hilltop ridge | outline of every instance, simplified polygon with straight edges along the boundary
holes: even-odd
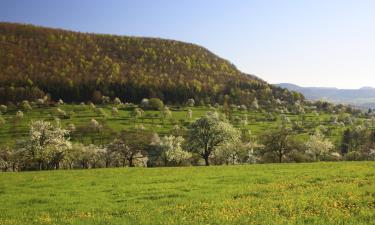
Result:
[[[113,97],[119,97],[125,101],[137,102],[146,97],[157,97],[167,102],[174,103],[181,103],[192,97],[198,102],[213,103],[228,103],[249,105],[256,97],[260,104],[270,104],[276,99],[292,102],[303,99],[302,95],[284,90],[269,84],[255,76],[243,73],[228,61],[217,56],[201,46],[183,42],[163,39],[84,33],[21,24],[7,23],[0,23],[0,89],[0,101],[4,102],[38,98],[48,93],[54,100],[61,98],[68,102],[89,101],[101,95]]]
[[[294,84],[286,83],[280,83],[275,85],[293,91],[301,92],[307,99],[312,100],[324,100],[329,101],[334,103],[338,103],[354,105],[358,107],[367,108],[375,108],[375,88],[371,87],[362,87],[358,89],[341,89],[333,87],[302,87]]]

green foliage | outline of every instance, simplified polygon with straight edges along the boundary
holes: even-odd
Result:
[[[25,111],[29,111],[32,110],[32,106],[30,104],[27,100],[23,100],[25,101],[22,101],[20,105],[21,109],[21,110]]]
[[[55,102],[61,99],[68,102],[92,101],[97,104],[107,101],[103,96],[107,96],[112,99],[116,97],[131,102],[138,102],[144,98],[158,98],[165,102],[184,104],[190,99],[200,102],[209,99],[210,103],[223,103],[225,95],[231,103],[249,105],[252,99],[257,98],[260,106],[266,103],[269,99],[274,98],[280,99],[284,102],[292,102],[303,99],[304,97],[270,85],[254,76],[242,73],[235,66],[204,48],[196,45],[176,41],[151,38],[143,38],[120,36],[79,33],[55,29],[44,28],[28,25],[5,23],[0,23],[0,68],[2,68],[0,75],[0,103],[16,102],[41,99],[48,93]]]
[[[150,100],[149,98],[147,109],[154,110],[159,110],[159,111],[163,109],[164,108],[164,104],[163,101],[159,100],[161,99],[155,98],[151,98]]]
[[[128,161],[128,165],[131,167],[135,166],[135,161],[141,161],[146,158],[144,157],[147,153],[145,151],[150,143],[151,138],[153,133],[144,131],[136,130],[132,130],[134,131],[123,131],[120,136],[122,141],[123,141],[127,148],[127,155],[126,157]],[[140,162],[146,165],[147,160],[143,161],[145,162]]]
[[[206,116],[202,117],[193,123],[189,128],[188,143],[188,147],[192,152],[196,153],[205,160],[205,164],[209,166],[209,158],[219,146],[239,141],[239,132],[231,124],[227,122],[222,120],[217,113],[213,113],[209,112]]]
[[[173,120],[167,119],[163,121],[160,111],[148,111],[138,114],[136,121],[132,114],[133,110],[136,106],[129,104],[118,106],[118,116],[111,116],[114,105],[101,105],[97,107],[90,104],[86,105],[78,104],[65,104],[59,107],[48,105],[41,107],[35,107],[27,113],[17,112],[18,108],[14,106],[8,107],[7,113],[2,116],[6,122],[0,129],[0,145],[4,145],[13,148],[16,141],[25,137],[28,132],[28,126],[31,120],[44,120],[53,121],[58,108],[66,113],[68,117],[60,121],[63,127],[67,129],[69,124],[74,124],[76,129],[72,136],[72,142],[82,142],[87,145],[93,142],[97,144],[105,144],[111,142],[114,138],[113,134],[118,133],[123,130],[132,130],[136,126],[144,126],[145,130],[149,131],[156,132],[162,136],[173,133],[175,125],[179,124],[180,130],[185,130],[189,125],[197,119],[205,115],[210,109],[206,107],[197,106],[189,108],[184,108],[170,107],[173,111]],[[302,141],[306,141],[311,133],[312,135],[320,124],[328,128],[325,136],[333,142],[336,148],[341,147],[341,141],[344,130],[352,127],[345,125],[334,125],[330,123],[331,114],[322,113],[318,115],[308,111],[303,117],[292,114],[284,114],[292,123],[301,122],[302,130],[296,131],[299,133],[298,138]],[[244,111],[230,111],[232,119],[238,117],[240,121],[239,125],[235,124],[235,120],[229,120],[236,127],[242,129],[251,130],[253,137],[259,141],[265,132],[276,129],[278,124],[274,121],[280,121],[280,114],[276,113],[271,113],[272,119],[269,118],[271,114],[264,112],[255,112],[250,110]],[[96,132],[92,132],[84,127],[89,124],[91,119],[94,119],[102,125],[102,133]],[[95,108],[102,108],[105,114],[110,116],[106,118],[101,115],[96,114]],[[360,117],[356,119],[356,124],[364,123],[371,120]],[[370,139],[371,132],[367,132],[366,135],[359,135]],[[354,149],[357,144],[351,141],[350,148]],[[218,107],[217,112],[225,113],[223,108]],[[247,123],[241,123],[245,121],[247,116]],[[178,136],[183,134],[174,134]]]
[[[212,107],[190,107],[172,106],[169,111],[173,111],[173,116],[168,119],[163,117],[160,111],[148,110],[144,112],[133,104],[109,105],[88,106],[80,104],[64,104],[59,106],[55,105],[35,107],[21,117],[22,113],[17,113],[18,107],[14,106],[9,106],[6,114],[1,116],[7,122],[0,127],[0,146],[7,147],[13,152],[16,148],[16,141],[24,139],[28,135],[29,123],[36,120],[45,120],[55,124],[58,110],[69,116],[60,118],[61,127],[70,131],[72,143],[81,143],[85,146],[92,144],[103,149],[116,138],[120,138],[121,131],[133,131],[137,129],[143,133],[157,133],[161,136],[181,136],[188,141],[188,129],[190,125],[205,115],[211,109],[221,113],[225,110],[222,106]],[[270,152],[268,147],[262,149],[263,139],[270,132],[277,131],[279,122],[283,123],[289,129],[294,129],[291,135],[289,135],[288,148],[282,160],[284,162],[307,162],[316,160],[314,155],[310,154],[305,144],[311,135],[317,130],[324,134],[324,138],[333,143],[332,153],[325,154],[319,159],[325,161],[350,159],[337,154],[344,142],[343,135],[345,129],[350,128],[348,143],[349,151],[358,151],[362,160],[372,160],[372,149],[375,149],[374,136],[371,125],[371,119],[360,116],[352,116],[354,125],[335,125],[331,123],[332,114],[323,113],[315,114],[311,110],[302,115],[287,113],[282,114],[272,113],[272,120],[268,119],[270,114],[262,111],[243,110],[242,107],[234,106],[229,110],[227,123],[241,131],[241,140],[233,143],[227,143],[218,147],[208,159],[213,164],[235,164],[269,162],[278,162],[276,154]],[[139,160],[135,160],[134,165],[143,165],[148,158],[147,166],[163,166],[164,162],[160,160],[161,154],[159,150],[150,148],[151,138],[146,140],[139,155]],[[110,167],[124,165],[110,152],[100,153],[101,159],[96,163],[95,167]],[[204,165],[204,158],[200,159],[195,150],[191,160],[184,161],[181,165]],[[182,148],[188,151],[189,143],[183,143]],[[115,115],[103,118],[102,113],[97,114],[98,109],[106,115]],[[82,168],[78,163],[74,161],[73,168]],[[114,107],[119,107],[115,114],[111,114]],[[66,164],[62,163],[60,168],[69,168]],[[21,168],[21,170],[27,170],[32,167]],[[178,163],[171,163],[168,165],[178,165]],[[138,110],[140,114],[132,114]],[[189,110],[194,113],[189,116]],[[93,167],[89,162],[87,167]],[[127,160],[125,166],[130,165]],[[297,130],[295,124],[299,124]],[[250,130],[252,135],[247,134]]]
[[[144,111],[142,109],[138,108],[134,108],[131,113],[131,115],[134,119],[135,120],[141,117],[144,113]]]
[[[269,156],[269,157],[276,158],[279,163],[283,162],[283,160],[286,156],[292,149],[290,146],[291,144],[291,140],[292,130],[284,124],[282,124],[275,130],[270,131],[266,132],[263,136],[263,145],[264,143],[263,151],[262,153]]]
[[[2,115],[0,115],[0,128],[4,127],[2,126],[5,125],[6,122]]]

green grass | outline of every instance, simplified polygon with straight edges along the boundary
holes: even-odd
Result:
[[[0,173],[0,224],[375,224],[375,162],[334,162],[328,163],[294,164],[273,164],[238,166],[196,167],[174,168],[129,168],[59,171],[26,172],[20,173]]]
[[[180,121],[188,122],[187,115],[187,108],[180,109],[172,107],[172,118],[162,122],[161,118],[151,119],[146,115],[160,115],[159,111],[145,111],[145,118],[134,120],[130,115],[131,109],[119,110],[120,115],[116,118],[111,116],[111,111],[112,105],[96,106],[105,110],[108,116],[107,120],[99,116],[88,106],[83,107],[78,105],[67,104],[59,107],[63,110],[68,113],[74,112],[70,118],[61,120],[62,125],[65,127],[70,123],[74,123],[77,128],[81,125],[88,124],[92,118],[93,118],[104,124],[112,131],[117,133],[123,130],[130,130],[142,124],[146,130],[151,130],[162,135],[167,134],[171,132],[175,124],[182,125]],[[7,121],[5,125],[0,128],[0,145],[6,145],[13,146],[16,141],[25,137],[28,131],[30,121],[35,120],[46,120],[53,121],[53,115],[57,107],[37,108],[36,106],[32,111],[24,113],[24,118],[16,123],[12,122],[17,109],[10,109],[8,113],[3,116]],[[343,131],[346,127],[335,126],[330,123],[331,114],[323,113],[316,115],[312,113],[307,113],[303,125],[303,130],[299,136],[303,139],[307,139],[309,134],[312,134],[318,125],[325,125],[331,130],[330,137],[334,143],[339,143]],[[233,116],[242,116],[247,113],[249,124],[245,127],[250,130],[255,137],[260,136],[265,132],[276,127],[278,122],[268,120],[265,113],[261,112],[247,111],[234,111]],[[79,142],[101,144],[104,138],[104,144],[112,141],[113,137],[109,130],[104,130],[105,137],[100,139],[98,134],[87,133],[82,136],[72,137],[72,142]],[[193,115],[191,122],[204,115],[210,109],[206,107],[192,107]],[[298,121],[302,119],[300,115],[287,114],[291,121]],[[362,121],[365,119],[361,119],[357,121]]]

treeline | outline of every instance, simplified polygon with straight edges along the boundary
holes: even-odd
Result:
[[[178,104],[186,102],[189,98],[193,98],[197,104],[236,104],[250,106],[256,98],[260,105],[272,106],[277,98],[288,104],[303,100],[303,95],[272,86],[254,76],[241,73],[231,63],[196,45],[169,40],[81,33],[33,26],[7,23],[0,23],[0,103],[5,104],[10,102],[15,103],[24,100],[33,101],[46,95],[50,95],[53,100],[63,99],[67,102],[93,101],[100,104],[101,96],[118,97],[123,101],[132,102],[138,102],[145,98],[157,97],[170,104]]]

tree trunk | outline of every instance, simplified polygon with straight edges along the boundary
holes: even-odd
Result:
[[[212,151],[211,151],[212,149],[208,146],[208,142],[207,144],[206,142],[203,154],[200,156],[204,156],[203,157],[205,161],[205,165],[208,166],[209,166],[209,156]]]
[[[205,161],[205,165],[208,166],[209,166],[209,161],[208,156],[205,156],[204,159]]]
[[[134,167],[133,160],[133,156],[132,156],[128,158],[129,166],[130,167]]]

